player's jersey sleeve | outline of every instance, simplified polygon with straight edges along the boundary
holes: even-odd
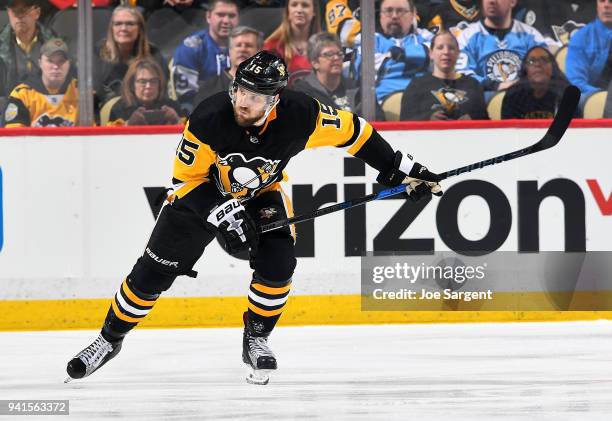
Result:
[[[324,146],[330,146],[344,148],[349,153],[353,155],[359,150],[368,139],[372,132],[372,126],[363,119],[352,113],[343,110],[339,110],[325,104],[316,101],[318,109],[315,115],[316,122],[314,130],[308,139],[305,148],[314,148]]]
[[[176,151],[176,155],[174,161],[173,175],[174,195],[179,198],[183,198],[199,186],[205,183],[210,183],[210,167],[215,163],[216,153],[204,140],[199,138],[190,130],[189,121],[185,128],[181,139]]]
[[[5,126],[6,128],[29,127],[31,124],[31,115],[29,110],[26,105],[28,102],[28,95],[30,94],[31,88],[26,85],[18,85],[11,93],[8,99],[8,102],[4,114]]]
[[[331,146],[344,149],[350,154],[365,161],[368,165],[382,172],[386,172],[392,168],[395,153],[391,147],[368,122],[356,115],[346,111],[338,110],[314,100],[318,108],[313,117],[316,121],[314,128],[306,144],[304,149],[326,146]]]

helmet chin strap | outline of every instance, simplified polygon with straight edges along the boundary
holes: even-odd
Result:
[[[264,124],[264,123],[271,112],[278,103],[279,101],[279,97],[277,97],[275,101],[271,104],[268,107],[264,114],[258,121],[253,124],[254,126],[258,127]]]

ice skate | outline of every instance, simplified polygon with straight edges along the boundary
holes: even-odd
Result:
[[[243,362],[247,365],[248,371],[246,378],[247,382],[252,384],[265,385],[269,382],[269,376],[272,371],[277,369],[277,362],[275,357],[267,342],[267,337],[263,336],[253,336],[247,327],[245,327],[243,337]]]
[[[68,362],[66,369],[69,377],[64,381],[67,383],[72,380],[87,377],[98,369],[111,359],[117,355],[121,348],[121,341],[114,343],[108,342],[100,333],[96,340],[90,345],[77,354],[73,359]]]

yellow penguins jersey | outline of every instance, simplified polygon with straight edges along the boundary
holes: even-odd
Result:
[[[173,175],[174,197],[183,198],[194,197],[200,203],[198,211],[205,211],[201,207],[228,195],[243,201],[250,199],[283,179],[283,170],[291,158],[305,149],[326,146],[341,148],[365,161],[380,172],[392,169],[394,153],[389,144],[363,119],[349,112],[333,109],[302,93],[286,90],[281,93],[279,101],[262,126],[245,128],[235,122],[232,103],[226,91],[216,94],[202,102],[192,113],[184,130],[182,138],[176,150]]]
[[[353,48],[360,34],[361,28],[361,24],[359,20],[355,19],[348,3],[348,0],[331,0],[326,3],[325,14],[325,18],[328,31],[338,36],[344,45]],[[360,44],[359,40],[356,44]]]
[[[8,102],[5,112],[5,127],[9,128],[22,127],[62,127],[75,126],[78,119],[79,97],[76,79],[68,77],[64,84],[56,94],[49,93],[43,84],[40,75],[38,75],[15,87],[8,98]]]

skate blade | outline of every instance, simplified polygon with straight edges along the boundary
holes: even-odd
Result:
[[[269,375],[272,370],[266,369],[258,369],[260,370],[255,369],[250,366],[247,366],[247,373],[246,380],[248,384],[264,385],[268,384],[270,376]]]
[[[67,377],[64,381],[65,384],[70,382],[75,379],[72,378],[70,377]]]

